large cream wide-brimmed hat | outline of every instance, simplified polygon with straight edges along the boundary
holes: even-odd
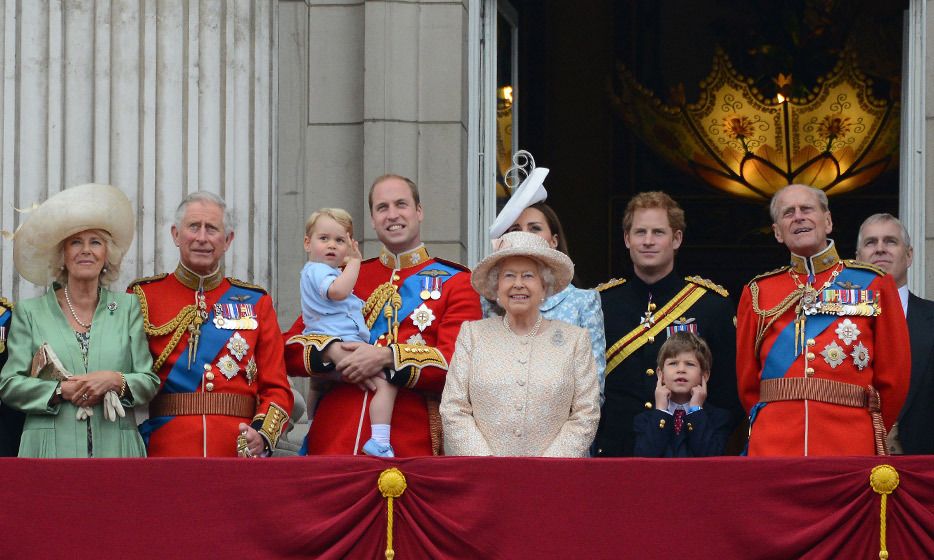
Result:
[[[61,242],[73,234],[88,230],[103,230],[109,233],[113,242],[108,261],[120,262],[132,242],[135,232],[135,213],[127,196],[116,187],[100,184],[83,184],[66,189],[53,195],[35,209],[26,214],[26,220],[14,233],[14,264],[19,274],[28,281],[41,286],[47,285],[59,274],[54,265],[61,256]]]
[[[541,262],[550,269],[554,277],[554,285],[544,287],[549,294],[557,293],[565,289],[572,279],[574,272],[574,264],[568,256],[558,250],[551,248],[545,240],[537,235],[527,232],[515,231],[504,234],[501,238],[492,240],[494,252],[482,260],[473,270],[471,274],[471,282],[476,291],[482,296],[492,301],[496,299],[496,279],[489,278],[489,271],[505,258],[517,256],[526,257]]]

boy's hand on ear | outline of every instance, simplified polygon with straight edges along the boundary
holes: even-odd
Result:
[[[690,406],[695,406],[702,407],[707,397],[707,378],[703,376],[701,384],[696,386],[691,389],[691,395]]]
[[[655,392],[655,404],[657,410],[666,410],[668,409],[671,390],[662,383],[661,373],[657,374],[657,382]]]

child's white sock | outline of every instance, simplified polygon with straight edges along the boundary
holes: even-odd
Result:
[[[371,427],[371,434],[373,439],[378,443],[384,445],[388,445],[390,442],[390,430],[391,426],[388,424],[373,424]]]

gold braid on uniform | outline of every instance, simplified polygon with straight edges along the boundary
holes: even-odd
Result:
[[[367,299],[362,309],[362,313],[366,320],[367,327],[371,328],[377,319],[386,302],[390,299],[395,291],[395,287],[391,282],[387,282],[378,286]]]
[[[763,339],[766,331],[771,327],[778,318],[799,301],[804,292],[804,288],[798,288],[786,296],[779,304],[772,308],[767,310],[762,310],[759,305],[759,289],[757,283],[754,281],[749,283],[753,309],[758,316],[757,327],[757,332],[755,342],[755,353],[758,354]]]
[[[139,285],[134,285],[133,290],[140,303],[145,332],[149,336],[164,336],[174,330],[173,336],[153,364],[152,372],[158,372],[169,356],[177,346],[183,334],[196,319],[200,319],[197,307],[192,304],[183,307],[177,316],[170,321],[160,326],[153,325],[150,321],[148,304],[145,294]]]

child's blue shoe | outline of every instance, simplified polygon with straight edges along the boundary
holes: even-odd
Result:
[[[384,445],[377,442],[374,438],[370,438],[364,445],[362,449],[365,454],[371,456],[387,458],[391,458],[395,456],[394,451],[391,445],[387,444]]]

